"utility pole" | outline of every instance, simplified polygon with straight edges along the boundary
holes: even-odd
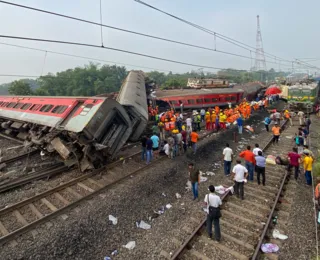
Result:
[[[256,53],[254,69],[256,71],[262,70],[266,71],[267,70],[265,57],[263,47],[262,37],[261,32],[260,26],[259,15],[257,15],[257,26],[256,45]]]

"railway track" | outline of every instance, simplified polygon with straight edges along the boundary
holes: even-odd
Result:
[[[12,163],[29,157],[30,156],[34,155],[40,152],[38,151],[40,150],[31,150],[33,151],[26,152],[22,154],[9,158],[5,159],[1,161],[1,164],[5,163],[6,164]]]
[[[281,248],[281,242],[272,238],[272,228],[278,229],[283,234],[286,230],[286,222],[289,217],[290,201],[290,196],[296,187],[296,182],[290,179],[290,174],[285,170],[284,166],[272,165],[266,165],[266,186],[257,185],[256,181],[245,184],[245,200],[242,201],[227,193],[222,196],[223,205],[221,211],[223,216],[220,220],[222,239],[219,244],[208,238],[206,230],[206,218],[202,217],[193,229],[189,230],[186,241],[182,242],[176,239],[178,247],[172,255],[166,254],[171,259],[200,259],[204,260],[215,259],[239,259],[243,260],[248,259],[278,259],[277,254],[263,254],[260,248],[263,243],[276,243]],[[292,137],[295,132],[296,128],[288,128],[282,134],[280,145],[272,146],[270,140],[265,146],[263,151],[267,154],[272,154],[276,155],[292,150]],[[229,186],[234,184],[230,179],[227,184]]]
[[[102,168],[94,170],[77,178],[17,203],[14,204],[0,210],[0,246],[9,242],[13,245],[17,244],[16,238],[24,233],[31,231],[32,235],[36,236],[35,228],[39,225],[45,223],[54,218],[60,215],[65,218],[64,212],[97,195],[106,189],[126,179],[131,177],[145,169],[167,159],[167,157],[160,157],[148,165],[143,161],[141,161],[141,152],[137,152],[120,160],[110,164]],[[208,132],[199,139],[203,139],[213,133]]]

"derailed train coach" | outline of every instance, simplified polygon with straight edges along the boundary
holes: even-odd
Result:
[[[136,92],[136,96],[131,96],[131,103],[122,99],[120,100],[127,104],[124,106],[115,100],[105,97],[48,97],[26,96],[0,96],[0,132],[9,136],[23,140],[25,145],[30,147],[33,146],[38,148],[47,153],[52,153],[56,152],[65,160],[78,161],[82,171],[87,169],[100,167],[113,158],[130,137],[137,138],[137,131],[133,131],[133,126],[141,134],[143,131],[144,120],[147,120],[143,112],[147,113],[147,102],[145,99],[145,106],[142,99],[145,94],[144,78],[139,75],[139,84],[133,84],[127,79],[141,74],[141,72],[131,71],[120,91],[122,97],[127,97],[126,91]],[[131,111],[137,110],[141,112],[138,115]],[[135,100],[138,96],[140,100]],[[136,123],[140,121],[140,125]]]

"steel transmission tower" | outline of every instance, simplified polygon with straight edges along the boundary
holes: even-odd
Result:
[[[256,45],[256,55],[255,60],[254,71],[265,70],[265,71],[267,70],[265,57],[263,47],[262,37],[261,32],[260,26],[259,15],[257,15],[257,26]]]

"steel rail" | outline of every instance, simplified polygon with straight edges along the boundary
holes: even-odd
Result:
[[[60,162],[46,168],[30,174],[26,176],[21,178],[17,178],[13,180],[0,185],[0,193],[16,188],[29,183],[33,181],[42,179],[46,177],[49,177],[53,175],[69,169],[70,168],[63,163],[64,162]]]
[[[87,200],[96,195],[100,193],[114,185],[128,178],[131,176],[135,175],[141,171],[155,165],[153,164],[148,164],[134,171],[129,173],[117,180],[100,188],[89,194],[73,202],[68,205],[61,208],[39,219],[34,221],[29,224],[18,229],[0,238],[0,246],[8,242],[14,238],[32,229],[38,225],[44,223],[53,218],[70,209],[75,207],[83,201]],[[49,195],[53,193],[75,184],[80,181],[88,178],[99,173],[103,170],[107,168],[106,167],[94,170],[92,173],[85,175],[87,176],[82,176],[76,179],[57,187],[28,199],[4,209],[0,210],[0,216],[1,216],[15,210],[16,209],[29,204],[41,198],[47,197]],[[157,162],[161,161],[167,157],[162,157],[157,160]]]
[[[259,239],[259,242],[255,250],[254,256],[255,255],[257,250],[258,254],[263,240],[265,236],[269,226],[272,220],[272,217],[278,201],[280,197],[284,184],[287,177],[288,172],[287,172],[284,177],[281,184],[280,188],[277,194],[276,201],[273,206],[271,212],[269,216],[262,234],[261,235]],[[178,259],[187,246],[194,238],[200,231],[202,228],[206,223],[206,218],[204,218],[201,222],[196,228],[191,235],[189,235],[185,242],[184,242],[171,258],[173,260]],[[229,189],[221,198],[222,201],[224,201],[229,197],[230,193]],[[272,137],[262,149],[264,151],[269,147],[273,140],[273,138]],[[286,124],[287,124],[288,120],[285,120],[281,126],[283,130]],[[257,258],[253,258],[251,260],[255,259]]]
[[[39,150],[32,150],[34,151],[27,152],[23,154],[10,158],[4,160],[0,162],[1,164],[3,163],[7,163],[5,164],[11,163],[15,161],[23,159],[27,157],[35,154],[39,152]]]

